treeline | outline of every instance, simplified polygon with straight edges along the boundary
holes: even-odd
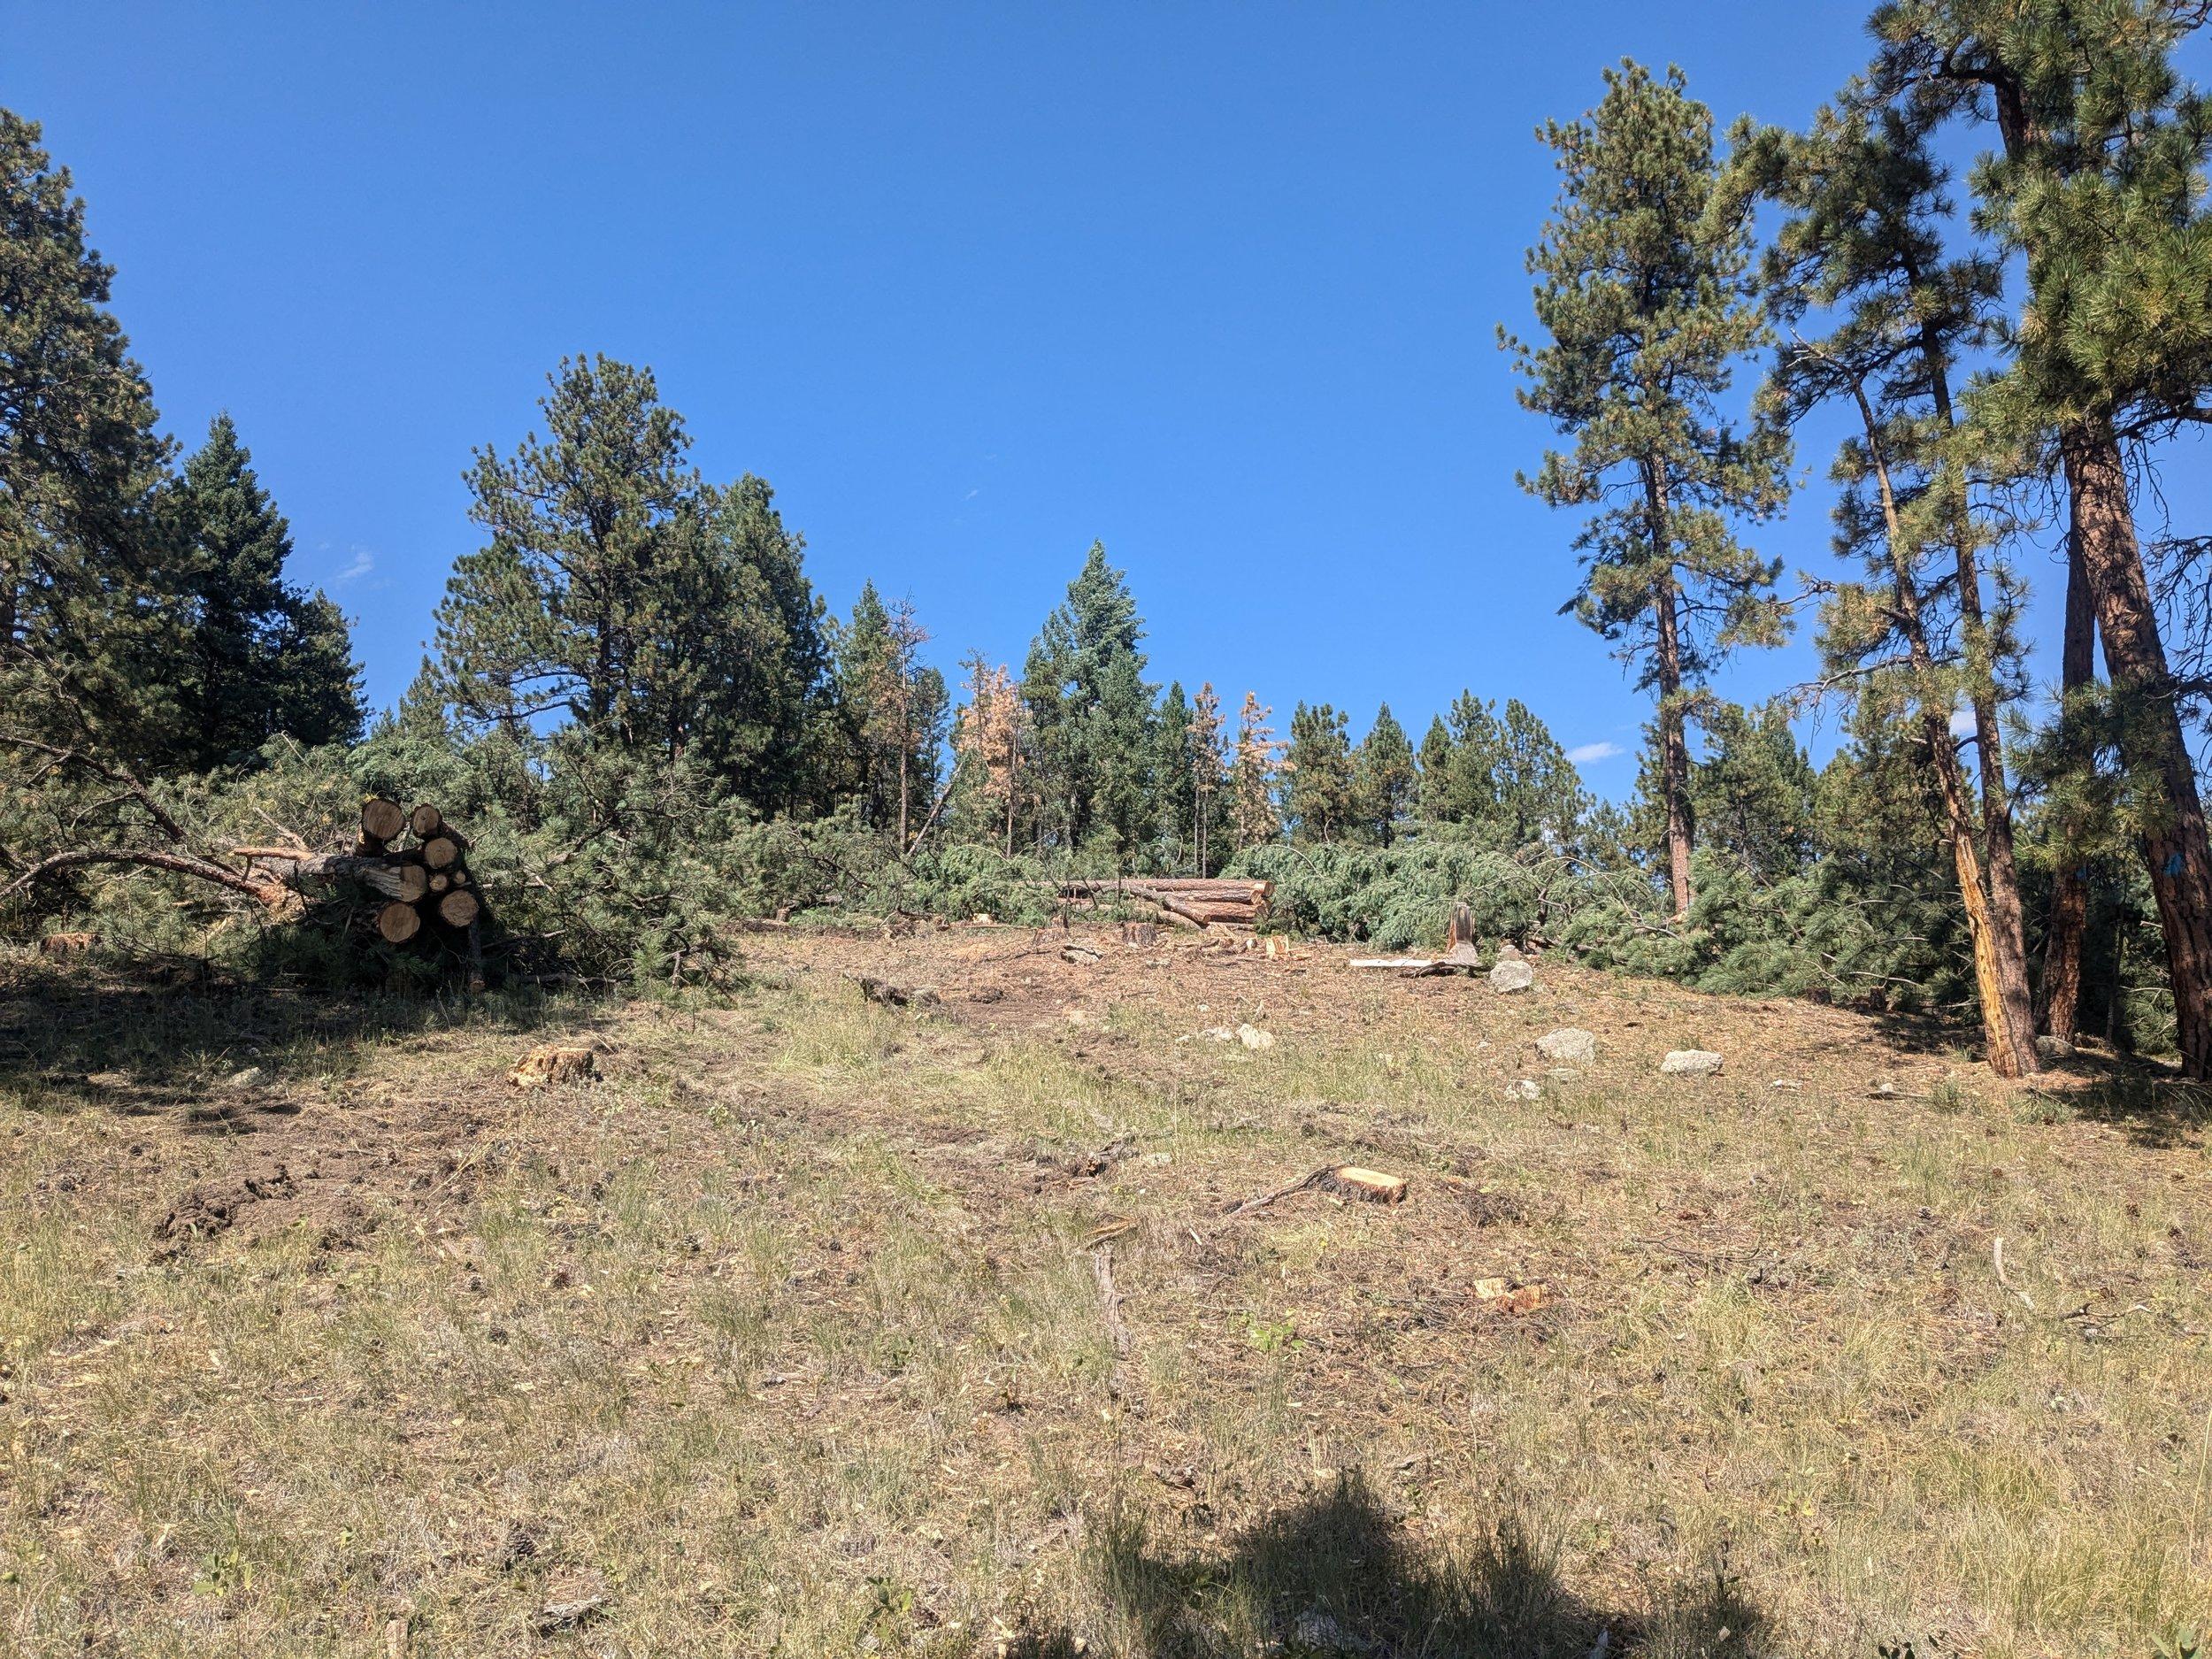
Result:
[[[2163,0],[2095,6],[1912,0],[1875,12],[1875,58],[1803,131],[1717,124],[1678,73],[1617,68],[1587,115],[1546,127],[1562,185],[1530,255],[1536,329],[1501,340],[1559,443],[1522,482],[1583,517],[1572,612],[1616,647],[1654,700],[1637,792],[1624,807],[1596,803],[1535,712],[1464,693],[1416,740],[1384,706],[1356,733],[1347,710],[1297,703],[1282,730],[1256,692],[1154,680],[1135,595],[1095,544],[1018,666],[972,653],[948,685],[913,604],[866,588],[848,616],[827,610],[766,482],[706,479],[649,371],[599,357],[562,363],[528,436],[480,450],[466,474],[480,544],[455,561],[423,667],[396,707],[367,724],[337,610],[286,578],[289,534],[227,420],[188,457],[157,435],[151,396],[107,307],[109,273],[84,242],[83,210],[25,121],[0,117],[0,921],[26,934],[71,913],[136,942],[177,941],[220,916],[223,848],[277,826],[319,844],[343,834],[363,792],[438,802],[467,822],[514,961],[532,970],[677,984],[730,971],[738,918],[806,911],[1041,917],[1059,873],[1267,874],[1285,925],[1397,947],[1434,933],[1449,902],[1473,903],[1486,929],[1722,989],[1806,992],[1979,1018],[1992,1064],[2016,1074],[2081,1032],[2179,1051],[2192,1077],[2212,1068],[2212,873],[2188,733],[2203,720],[2207,539],[2138,533],[2171,436],[2212,417],[2212,226],[2203,194],[2212,116],[2172,57],[2205,8]],[[1793,434],[1816,409],[1840,411],[1853,434],[1831,459],[1839,574],[1783,575],[1748,540],[1799,487]],[[1724,660],[1779,641],[1809,610],[1817,616],[1821,680],[1744,709],[1709,689]],[[2062,686],[2031,682],[2017,554],[2040,539],[2068,549]],[[1791,724],[1816,699],[1841,718],[1846,741],[1816,769]],[[1986,153],[1960,189],[1937,157],[1949,133],[1987,127]]]

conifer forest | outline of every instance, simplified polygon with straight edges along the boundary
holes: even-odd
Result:
[[[0,1652],[47,1655],[1071,1654],[2184,1658],[2212,1626],[2212,1230],[2204,1201],[2212,1079],[2212,531],[2181,484],[2212,417],[2212,97],[2193,79],[2212,16],[2204,0],[1882,0],[1812,116],[1779,127],[1701,102],[1698,63],[1590,62],[1587,96],[1525,141],[1555,189],[1547,218],[1486,231],[1532,296],[1494,334],[1536,443],[1479,460],[1545,509],[1546,542],[1467,551],[1540,571],[1591,651],[1559,672],[1624,675],[1644,719],[1630,788],[1601,794],[1547,720],[1547,688],[1467,664],[1448,707],[1333,707],[1294,653],[1256,686],[1163,660],[1118,547],[1037,548],[1064,592],[1019,655],[990,651],[894,557],[835,606],[809,572],[804,502],[702,465],[654,368],[575,342],[453,468],[468,505],[402,696],[378,707],[346,610],[308,581],[247,421],[173,435],[132,345],[101,219],[32,110],[0,110]],[[1452,661],[1451,601],[1406,594],[1406,651]],[[1771,526],[1809,511],[1831,534],[1804,569],[1770,550]]]

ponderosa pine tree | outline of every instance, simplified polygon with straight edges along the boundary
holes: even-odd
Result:
[[[1154,723],[1155,752],[1152,765],[1156,797],[1157,826],[1165,868],[1173,871],[1181,866],[1187,852],[1194,857],[1197,834],[1196,802],[1190,751],[1192,710],[1180,680],[1171,682],[1161,700]]]
[[[651,373],[603,357],[564,361],[542,404],[549,437],[529,436],[511,457],[484,449],[467,477],[477,497],[470,516],[489,533],[486,547],[458,558],[437,616],[436,647],[450,700],[465,724],[525,729],[548,714],[565,715],[590,744],[701,766],[757,807],[787,811],[805,803],[810,725],[826,715],[819,605],[804,580],[802,541],[784,526],[766,482],[749,475],[725,490],[707,487],[685,459],[689,442],[680,417],[660,403]]]
[[[2025,264],[2026,300],[2012,337],[2014,359],[1978,400],[1978,415],[1994,430],[2013,436],[2053,433],[2069,495],[2074,544],[2103,644],[2133,817],[2165,937],[2184,1074],[2212,1078],[2212,843],[2136,529],[2127,449],[2185,420],[2212,419],[2212,219],[2205,204],[2205,161],[2212,144],[2212,111],[2174,72],[2174,49],[2208,14],[2197,0],[1895,0],[1877,9],[1874,92],[1909,103],[1925,121],[1959,114],[1994,120],[2001,149],[1976,169],[1980,219]]]
[[[1955,365],[1990,339],[2001,274],[1987,257],[1947,258],[1942,236],[1952,209],[1924,134],[1901,110],[1823,110],[1808,135],[1744,134],[1739,158],[1790,211],[1769,264],[1773,307],[1793,324],[1816,313],[1832,326],[1816,339],[1793,334],[1765,388],[1777,421],[1793,426],[1823,403],[1843,403],[1860,421],[1836,459],[1838,549],[1864,560],[1871,580],[1835,588],[1824,607],[1822,649],[1829,673],[1873,715],[1914,725],[1939,793],[1970,939],[1988,1061],[2001,1076],[2020,1076],[2039,1069],[1999,707],[2024,689],[2012,622],[2016,586],[1998,564],[1994,616],[1984,600],[1984,556],[1993,538],[1977,519],[1971,496],[1967,436],[1957,428],[1950,389]],[[1973,711],[1983,788],[1978,806],[1950,721],[1962,703]]]
[[[1421,787],[1422,815],[1436,821],[1477,826],[1486,840],[1506,852],[1542,844],[1562,849],[1573,845],[1587,802],[1578,774],[1545,724],[1517,699],[1509,699],[1502,716],[1493,705],[1463,690],[1449,708],[1448,727],[1439,722],[1424,742]]]
[[[956,714],[953,739],[959,768],[976,808],[974,821],[1011,856],[1019,815],[1034,800],[1029,710],[1005,666],[993,667],[979,650],[964,659],[966,699]]]
[[[311,745],[350,741],[359,734],[363,714],[346,619],[326,595],[304,591],[284,579],[292,549],[289,526],[260,484],[227,414],[214,419],[206,442],[187,459],[181,476],[165,494],[178,584],[187,603],[188,650],[178,693],[184,710],[183,734],[193,747],[184,763],[200,767],[240,761],[280,733]]]
[[[942,675],[919,660],[919,649],[928,639],[909,599],[885,605],[871,580],[864,583],[849,623],[835,631],[833,650],[838,703],[855,767],[850,783],[870,823],[893,830],[899,849],[910,847],[918,818],[937,790],[938,754],[946,733],[947,695]]]
[[[1351,819],[1356,834],[1385,849],[1393,844],[1402,826],[1416,811],[1421,779],[1413,749],[1405,732],[1385,703],[1380,706],[1370,731],[1354,754],[1351,794]]]
[[[1719,175],[1710,111],[1689,96],[1678,69],[1660,79],[1628,62],[1607,73],[1605,97],[1586,119],[1542,129],[1565,179],[1552,220],[1528,258],[1545,344],[1525,344],[1500,330],[1528,383],[1519,399],[1576,441],[1572,451],[1552,451],[1524,486],[1551,505],[1599,508],[1578,539],[1584,583],[1569,608],[1640,667],[1640,683],[1656,693],[1671,897],[1678,914],[1691,904],[1688,723],[1694,691],[1717,657],[1738,646],[1778,643],[1786,621],[1773,593],[1778,566],[1739,542],[1731,522],[1769,518],[1786,499],[1788,435],[1756,416],[1740,431],[1720,407],[1737,360],[1769,338],[1756,300],[1750,235],[1743,218],[1716,200]]]
[[[1702,724],[1707,751],[1693,771],[1692,795],[1701,842],[1712,851],[1725,856],[1760,883],[1769,886],[1804,872],[1816,855],[1819,777],[1791,728],[1786,705],[1778,700],[1754,710],[1717,700],[1708,706]]]
[[[1031,649],[1020,689],[1033,723],[1048,833],[1071,851],[1102,831],[1125,864],[1150,839],[1148,818],[1156,799],[1151,773],[1155,689],[1143,680],[1142,623],[1123,573],[1108,565],[1102,543],[1094,542],[1062,605],[1052,611]]]
[[[1326,703],[1310,706],[1302,702],[1295,706],[1290,726],[1290,740],[1282,762],[1284,805],[1293,840],[1302,843],[1328,842],[1341,838],[1352,818],[1353,767],[1346,716]]]

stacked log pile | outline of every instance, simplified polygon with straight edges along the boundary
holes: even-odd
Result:
[[[379,797],[364,802],[358,841],[351,849],[318,854],[302,846],[243,846],[232,849],[233,856],[245,860],[249,875],[291,889],[354,886],[373,895],[374,902],[365,909],[368,923],[379,937],[393,945],[445,943],[467,957],[474,972],[481,956],[477,927],[484,911],[478,887],[467,866],[468,841],[434,804],[423,803],[406,812],[394,801]]]
[[[1222,927],[1252,928],[1266,918],[1274,885],[1265,880],[1189,878],[1118,878],[1064,882],[1062,895],[1093,902],[1121,898],[1153,905],[1173,925],[1202,930]]]

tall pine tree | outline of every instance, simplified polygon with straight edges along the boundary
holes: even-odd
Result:
[[[1606,96],[1586,119],[1542,129],[1565,179],[1552,220],[1528,258],[1545,343],[1528,345],[1500,332],[1528,382],[1520,401],[1576,441],[1572,451],[1553,451],[1524,486],[1551,505],[1598,508],[1578,541],[1585,578],[1571,609],[1639,665],[1640,683],[1656,693],[1671,895],[1678,914],[1691,903],[1688,722],[1694,688],[1718,657],[1737,645],[1778,643],[1786,621],[1772,592],[1778,567],[1739,542],[1731,521],[1770,517],[1786,498],[1787,434],[1758,419],[1740,431],[1720,406],[1737,360],[1768,338],[1755,299],[1750,235],[1741,217],[1721,211],[1711,111],[1688,96],[1678,70],[1660,80],[1632,62],[1606,74]]]
[[[1877,9],[1874,92],[1907,103],[1926,122],[1955,115],[1994,121],[2000,149],[1977,168],[1974,183],[1983,220],[2024,264],[2027,292],[2008,367],[1979,400],[1979,415],[2002,434],[2053,434],[2070,500],[2075,558],[2101,636],[2135,823],[2165,938],[2184,1073],[2212,1079],[2212,843],[2134,521],[2127,451],[2183,420],[2212,419],[2212,216],[2205,204],[2205,161],[2212,144],[2212,111],[2174,71],[2175,47],[2206,15],[2193,0],[1895,0]]]

